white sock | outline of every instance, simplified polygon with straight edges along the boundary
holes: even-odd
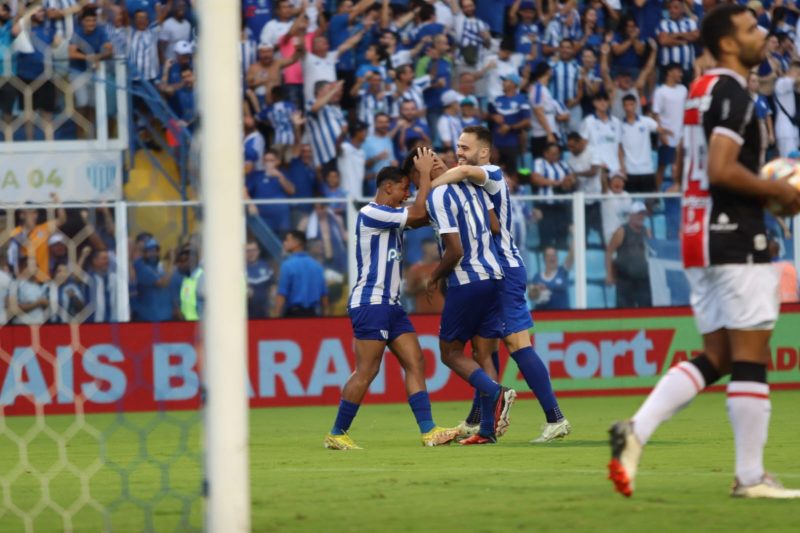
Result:
[[[705,388],[705,381],[702,374],[694,364],[685,361],[672,368],[661,378],[644,403],[633,417],[633,431],[643,446],[660,424],[668,420],[691,402],[698,393]]]
[[[734,433],[736,456],[736,476],[741,485],[751,485],[759,483],[764,475],[763,458],[763,452],[767,439],[771,405],[769,398],[769,385],[765,383],[749,381],[731,381],[727,387],[727,407],[729,416]]]

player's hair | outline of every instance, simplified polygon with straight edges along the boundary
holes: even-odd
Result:
[[[417,149],[409,150],[399,168],[400,168],[403,174],[410,177],[412,172],[415,170],[414,163],[414,157],[418,155],[419,148],[415,148]],[[384,168],[389,168],[388,166]]]
[[[633,94],[626,94],[622,99],[623,103],[628,101],[632,101],[635,103],[637,99],[636,98]]]
[[[492,135],[489,129],[484,126],[480,125],[473,125],[465,127],[462,131],[462,134],[472,134],[476,136],[479,142],[486,145],[490,150],[492,147]]]
[[[305,232],[298,230],[289,230],[286,234],[287,236],[291,236],[301,244],[304,249],[306,245],[307,241]]]
[[[408,176],[403,170],[397,167],[388,166],[381,169],[378,173],[376,179],[376,185],[379,189],[385,181],[390,181],[398,183]]]
[[[677,69],[682,71],[683,69],[680,63],[672,62],[664,66],[664,72],[669,72],[673,70]]]
[[[98,17],[98,10],[97,6],[93,5],[87,5],[82,8],[79,19],[82,20],[88,17]]]
[[[419,12],[419,16],[421,21],[427,21],[431,19],[435,14],[435,8],[431,4],[425,3],[420,5]]]
[[[583,140],[583,138],[578,131],[570,131],[567,136],[567,140],[569,141],[573,141],[578,142],[582,140]]]
[[[720,59],[721,51],[720,44],[721,38],[732,36],[736,30],[732,18],[748,11],[746,6],[738,4],[724,4],[716,6],[706,14],[703,20],[701,30],[701,41],[715,59]]]
[[[545,62],[541,62],[535,66],[531,74],[531,81],[538,81],[552,70],[551,66]]]

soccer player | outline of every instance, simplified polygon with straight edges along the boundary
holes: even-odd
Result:
[[[551,384],[547,368],[531,344],[530,330],[534,325],[526,304],[527,275],[524,263],[511,233],[512,223],[509,190],[500,167],[490,164],[491,136],[489,130],[481,126],[472,126],[464,129],[457,143],[458,166],[449,170],[434,180],[432,197],[436,194],[441,184],[462,182],[465,178],[487,192],[500,223],[500,232],[493,238],[498,252],[498,259],[504,273],[498,294],[499,312],[504,324],[502,334],[503,341],[527,383],[535,394],[544,412],[546,421],[540,436],[530,443],[543,443],[567,436],[571,430],[570,424],[561,412]],[[473,432],[476,414],[474,407],[467,420],[458,427],[464,433]],[[493,357],[496,357],[497,341],[494,342]]]
[[[770,334],[779,315],[778,279],[769,262],[763,208],[766,199],[780,203],[789,214],[800,210],[800,193],[784,181],[759,180],[757,173],[763,159],[758,122],[747,89],[747,74],[765,59],[765,34],[757,25],[756,19],[745,6],[725,4],[710,11],[702,25],[702,41],[719,65],[692,83],[685,114],[682,243],[684,264],[691,289],[691,302],[698,329],[703,338],[704,353],[690,361],[680,363],[665,374],[631,420],[614,423],[610,430],[611,458],[608,475],[618,492],[631,496],[642,449],[658,426],[691,402],[699,392],[730,372],[726,402],[735,442],[735,481],[731,496],[750,498],[800,498],[800,490],[787,490],[763,469],[763,450],[767,440],[770,406],[767,372]]]
[[[490,360],[493,340],[502,336],[502,322],[499,310],[503,271],[491,232],[490,213],[494,210],[487,192],[465,182],[442,185],[430,194],[427,205],[432,224],[439,238],[441,261],[431,275],[426,288],[429,294],[438,289],[440,283],[445,282],[447,289],[440,327],[440,355],[443,362],[478,391],[480,407],[480,426],[478,432],[461,441],[465,445],[496,443],[497,436],[502,436],[508,428],[510,409],[516,397],[516,391],[497,384],[495,371]],[[465,343],[472,339],[473,358],[464,357]]]
[[[387,167],[380,170],[375,181],[378,189],[374,201],[362,208],[358,216],[356,227],[358,277],[351,293],[348,307],[355,338],[356,367],[343,389],[337,416],[331,432],[325,437],[324,444],[326,448],[339,450],[360,449],[347,433],[368,387],[379,371],[382,356],[387,345],[398,359],[405,372],[405,381],[408,400],[419,427],[423,445],[436,446],[450,443],[457,434],[457,430],[441,428],[434,423],[428,394],[426,390],[424,357],[415,331],[400,303],[401,272],[403,233],[405,227],[415,228],[428,224],[425,204],[430,188],[430,174],[435,162],[434,153],[422,148],[414,159],[414,164],[419,172],[418,194],[412,207],[400,207],[409,196],[409,177],[396,167]]]

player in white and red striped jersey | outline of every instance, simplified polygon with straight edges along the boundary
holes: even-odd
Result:
[[[698,328],[703,337],[704,353],[691,361],[683,362],[667,371],[632,419],[614,424],[610,430],[612,458],[609,464],[609,476],[620,493],[631,496],[642,448],[659,425],[690,403],[699,392],[730,372],[731,376],[727,389],[727,407],[734,434],[736,457],[733,496],[751,498],[800,498],[800,490],[785,489],[763,469],[763,450],[767,439],[770,405],[766,372],[769,359],[769,340],[779,313],[778,279],[769,262],[763,210],[766,199],[780,203],[789,212],[800,211],[800,193],[785,182],[759,180],[758,169],[764,163],[759,127],[747,89],[747,73],[762,62],[766,53],[766,36],[751,12],[745,6],[728,4],[713,9],[703,21],[702,39],[719,66],[696,80],[690,90],[685,110],[682,241],[683,259],[691,289],[691,303]]]

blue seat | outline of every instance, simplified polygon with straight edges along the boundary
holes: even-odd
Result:
[[[590,281],[596,280],[600,281],[604,281],[606,276],[605,259],[605,250],[590,249],[586,251],[586,264],[587,280]]]

